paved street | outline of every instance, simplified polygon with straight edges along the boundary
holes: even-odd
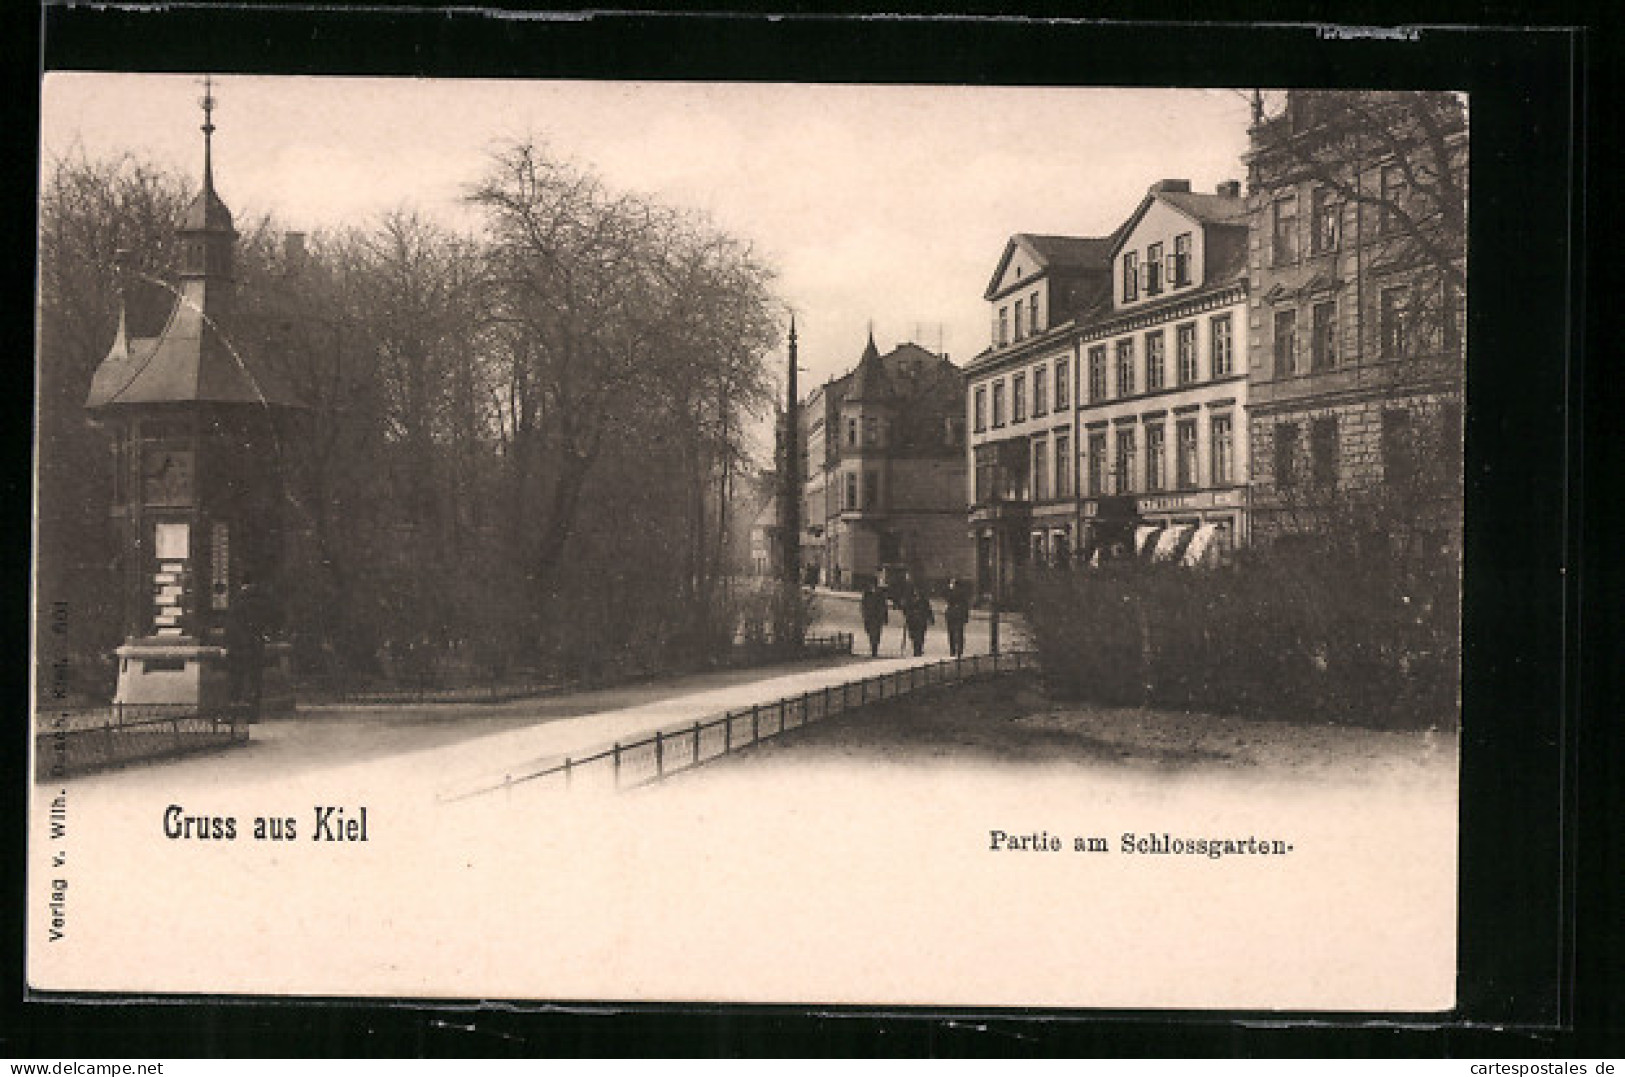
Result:
[[[501,778],[562,754],[583,752],[666,727],[942,658],[945,654],[923,658],[846,658],[674,677],[662,681],[557,697],[492,704],[393,705],[307,708],[295,718],[265,721],[253,727],[251,743],[243,747],[73,778],[70,783],[84,793],[173,790],[198,785],[229,787],[262,783],[277,784],[292,776],[318,776],[329,787],[415,789],[433,797]]]

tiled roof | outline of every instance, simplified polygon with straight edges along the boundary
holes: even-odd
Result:
[[[1018,233],[1016,238],[1023,239],[1051,268],[1109,268],[1112,237],[1090,237]]]
[[[1156,195],[1204,223],[1223,224],[1245,224],[1247,212],[1246,202],[1243,198],[1213,194],[1175,191],[1161,191]]]

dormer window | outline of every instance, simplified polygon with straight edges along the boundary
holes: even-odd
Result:
[[[998,331],[997,342],[1001,347],[1009,342],[1008,328],[1009,330],[1009,311],[1007,307],[1000,307],[998,321]]]
[[[1191,273],[1192,233],[1184,233],[1175,237],[1170,276],[1172,287],[1183,287],[1192,283]]]
[[[1039,292],[1034,292],[1029,299],[1029,318],[1030,330],[1034,335],[1041,331],[1043,327],[1040,317],[1039,298]]]
[[[1128,302],[1134,301],[1138,298],[1139,288],[1139,264],[1138,251],[1129,251],[1124,253],[1122,260],[1122,285],[1123,301]]]
[[[1145,268],[1146,282],[1146,292],[1148,296],[1159,295],[1163,287],[1162,275],[1163,267],[1163,243],[1154,243],[1149,246],[1147,254],[1147,260]]]

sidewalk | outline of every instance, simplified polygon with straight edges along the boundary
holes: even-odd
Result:
[[[792,696],[940,660],[908,657],[879,659],[793,673],[655,700],[646,703],[563,717],[424,750],[403,753],[346,767],[327,775],[364,788],[375,783],[422,789],[437,799],[501,782],[505,776],[532,772],[567,754],[583,754],[672,727]]]

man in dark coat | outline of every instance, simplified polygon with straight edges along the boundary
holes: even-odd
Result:
[[[904,614],[909,636],[912,642],[915,657],[923,655],[926,634],[928,625],[934,622],[934,615],[926,592],[923,587],[915,587],[904,602]]]
[[[963,581],[956,578],[950,581],[947,592],[947,601],[945,615],[951,654],[954,658],[963,657],[965,627],[970,615],[970,587]]]
[[[888,620],[887,599],[876,583],[871,583],[863,593],[860,604],[864,627],[871,645],[871,657],[877,657],[883,629]]]

